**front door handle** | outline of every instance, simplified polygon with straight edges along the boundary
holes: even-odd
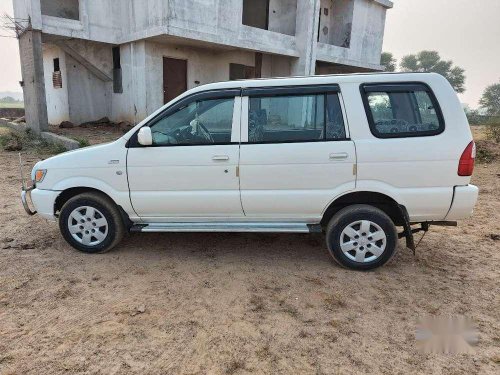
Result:
[[[349,155],[345,152],[340,152],[342,153],[330,153],[329,157],[331,161],[332,160],[342,160],[347,159]]]
[[[227,161],[229,160],[229,156],[225,155],[216,155],[212,157],[212,160],[215,161]]]

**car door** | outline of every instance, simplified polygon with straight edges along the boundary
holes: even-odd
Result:
[[[306,219],[315,223],[322,215],[323,211],[334,198],[355,188],[356,179],[355,172],[356,155],[354,143],[350,139],[341,105],[338,85],[312,87],[243,89],[242,122],[242,141],[240,155],[240,184],[242,204],[245,214],[250,217],[269,219],[301,220]]]
[[[182,218],[198,220],[216,218],[239,217],[243,216],[240,198],[237,170],[239,159],[240,119],[241,103],[240,90],[227,90],[198,94],[182,99],[155,118],[146,125],[151,127],[153,145],[145,147],[138,144],[136,138],[131,138],[127,159],[127,167],[131,202],[136,213],[146,222],[159,222]]]

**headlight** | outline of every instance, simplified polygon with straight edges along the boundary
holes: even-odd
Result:
[[[42,182],[47,172],[47,170],[45,169],[39,169],[35,171],[34,177],[34,181],[35,183],[39,183]]]

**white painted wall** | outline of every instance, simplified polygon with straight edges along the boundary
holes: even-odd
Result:
[[[93,121],[106,116],[112,116],[111,105],[112,82],[104,82],[76,60],[68,55],[66,57],[66,67],[68,79],[68,93],[69,115],[71,121],[77,124],[84,122]],[[87,60],[109,76],[112,76],[112,57],[111,46],[105,44],[79,40],[65,42],[66,44],[76,51]]]
[[[90,121],[94,121],[100,118],[110,115],[111,106],[110,105],[110,97],[109,82],[108,84],[100,80],[94,75],[70,56],[67,56],[68,93],[69,113],[70,120],[77,124]]]
[[[59,124],[63,121],[69,121],[68,90],[68,79],[66,67],[66,57],[64,52],[54,45],[44,44],[43,47],[43,60],[45,84],[45,89],[47,106],[48,122],[51,124]],[[60,67],[62,78],[62,88],[54,88],[52,80],[53,66],[53,60],[58,57],[60,61]]]
[[[117,122],[124,121],[129,121],[133,123],[137,123],[135,114],[134,95],[136,89],[134,86],[133,74],[134,68],[132,63],[133,43],[130,43],[120,46],[122,77],[122,83],[123,93],[111,93],[111,115],[108,117],[113,121]],[[140,79],[139,82],[145,84],[144,79]],[[145,91],[145,86],[140,90]]]

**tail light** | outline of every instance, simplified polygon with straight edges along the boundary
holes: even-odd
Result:
[[[476,147],[474,141],[471,141],[465,149],[462,154],[459,162],[458,169],[458,176],[471,176],[473,172],[475,160],[476,152]]]

